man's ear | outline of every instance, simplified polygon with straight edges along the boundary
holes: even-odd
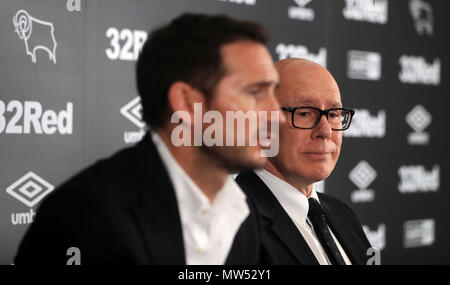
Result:
[[[199,91],[188,84],[180,81],[175,81],[170,87],[168,91],[168,100],[169,106],[172,112],[181,111],[187,112],[191,118],[192,122],[194,118],[194,103],[200,103],[203,105],[205,101],[204,95]]]

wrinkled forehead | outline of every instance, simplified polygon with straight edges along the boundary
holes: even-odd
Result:
[[[291,96],[287,101],[291,107],[295,107],[306,106],[321,108],[326,109],[334,108],[338,108],[342,107],[342,104],[340,100],[321,98],[317,96],[311,96],[307,94],[308,95]]]
[[[321,108],[325,108],[342,107],[340,92],[337,84],[331,74],[325,69],[317,65],[298,65],[290,68],[284,68],[279,70],[280,78],[280,88],[278,89],[277,96],[280,104],[284,106],[288,105],[293,107],[298,106],[311,106]]]

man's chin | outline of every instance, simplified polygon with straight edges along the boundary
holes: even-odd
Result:
[[[242,154],[242,164],[249,166],[246,168],[255,169],[261,169],[265,167],[268,162],[268,159],[261,154],[261,148],[257,147],[250,147],[243,153]]]
[[[266,157],[259,156],[253,160],[250,167],[248,168],[255,169],[262,169],[267,165],[268,161]]]
[[[231,161],[230,161],[229,165],[233,165],[231,170],[237,172],[241,172],[258,169],[261,169],[265,167],[267,163],[267,158],[259,156],[246,156],[248,157],[241,156],[236,159],[237,160]]]
[[[320,174],[311,175],[309,181],[310,179],[311,183],[314,183],[324,180],[329,177],[329,173],[318,173]]]
[[[259,148],[255,147],[249,148],[232,148],[227,150],[223,149],[216,149],[210,152],[217,159],[219,159],[222,164],[228,171],[233,172],[241,172],[256,169],[261,169],[265,167],[268,161],[266,157],[261,156],[261,152]]]

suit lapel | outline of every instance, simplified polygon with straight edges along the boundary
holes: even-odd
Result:
[[[274,233],[294,255],[301,264],[305,264],[318,265],[318,262],[316,258],[310,248],[297,228],[290,218],[282,208],[281,210],[277,210],[277,212],[273,219],[272,229]]]
[[[321,204],[324,210],[329,226],[335,235],[341,245],[352,262],[352,264],[363,265],[365,264],[365,257],[360,255],[361,250],[356,247],[359,243],[357,238],[354,235],[352,230],[348,227],[346,223],[339,219],[335,213],[333,213],[330,207],[326,202],[326,199],[323,199],[323,195],[318,193],[320,198]]]
[[[186,264],[181,221],[174,189],[163,164],[149,134],[147,134],[143,140],[137,145],[134,157],[134,161],[136,166],[137,184],[139,191],[139,197],[138,206],[134,209],[134,213],[144,238],[148,253],[150,264]]]
[[[237,181],[246,192],[249,193],[256,203],[259,213],[272,222],[271,229],[274,235],[276,235],[296,258],[300,264],[318,264],[318,262],[302,235],[271,191],[261,179],[252,171],[239,174]]]

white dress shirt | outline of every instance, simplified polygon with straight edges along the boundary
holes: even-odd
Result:
[[[187,265],[205,264],[210,265],[220,265],[225,263],[237,232],[243,222],[249,214],[249,209],[247,204],[245,195],[235,181],[229,176],[222,188],[216,195],[212,203],[178,163],[172,155],[164,142],[156,132],[152,132],[152,139],[167,171],[174,188],[177,200],[181,221],[186,260]]]
[[[327,265],[331,264],[325,251],[313,230],[312,224],[307,216],[309,209],[309,205],[308,198],[296,188],[265,170],[257,170],[255,172],[269,188],[275,196],[296,226],[317,259],[320,265]],[[350,266],[351,262],[334,234],[330,229],[333,238],[346,264]],[[320,202],[319,198],[314,188],[309,196]]]

